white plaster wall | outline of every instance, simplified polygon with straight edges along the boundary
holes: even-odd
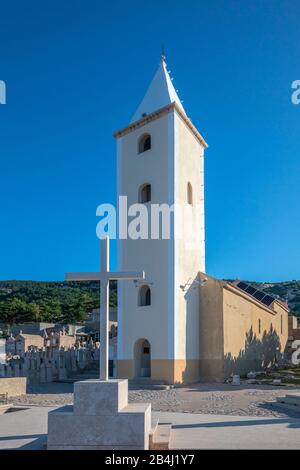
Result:
[[[138,307],[138,291],[133,282],[123,282],[119,290],[119,302],[118,317],[121,328],[119,332],[118,359],[132,359],[135,341],[141,338],[146,338],[151,344],[151,359],[164,359],[168,357],[168,272],[169,240],[127,240],[119,240],[118,247],[119,270],[144,270],[146,274],[146,282],[152,283],[151,288],[151,306]],[[118,187],[119,194],[128,195],[128,205],[138,202],[138,190],[141,185],[146,182],[151,184],[152,191],[152,203],[162,203],[169,201],[168,154],[168,122],[168,115],[164,115],[158,119],[144,126],[125,135],[119,139]],[[152,146],[150,150],[141,154],[137,153],[137,143],[140,136],[146,132],[152,135]]]
[[[174,239],[182,225],[180,217],[175,213],[175,229],[170,240],[119,240],[118,245],[119,270],[145,270],[147,282],[151,283],[151,306],[138,307],[138,290],[132,281],[119,283],[118,332],[118,359],[133,359],[134,343],[141,338],[146,338],[151,344],[151,359],[199,359],[199,288],[191,289],[184,293],[179,287],[190,279],[194,279],[200,271],[204,271],[204,214],[203,147],[177,113],[173,111],[118,139],[118,195],[128,195],[128,205],[138,202],[138,188],[144,183],[150,183],[152,190],[152,203],[187,203],[187,183],[192,182],[194,205],[192,210],[193,232],[197,234],[196,249],[189,248],[189,233],[185,240]],[[138,155],[137,146],[138,138],[146,132],[152,135],[152,148],[148,151]]]
[[[176,150],[175,201],[181,205],[187,203],[187,184],[191,183],[193,191],[193,206],[189,207],[191,223],[183,222],[178,217],[175,226],[176,234],[184,225],[184,232],[181,239],[176,241],[175,258],[176,275],[175,294],[177,310],[176,315],[176,332],[175,359],[198,359],[200,347],[199,342],[199,289],[187,286],[184,292],[179,287],[198,278],[198,272],[205,269],[204,262],[204,180],[203,176],[204,166],[203,147],[181,118],[176,113],[175,124],[177,129],[175,143]],[[193,244],[190,243],[192,234],[196,239]]]

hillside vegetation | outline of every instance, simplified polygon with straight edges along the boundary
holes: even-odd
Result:
[[[248,282],[248,283],[269,294],[274,296],[278,296],[284,301],[288,302],[289,308],[292,313],[300,318],[300,281],[294,280],[292,281],[281,282],[275,283],[264,283]]]
[[[37,322],[41,321],[50,322],[62,322],[66,323],[83,322],[88,311],[99,306],[99,282],[45,282],[23,281],[0,281],[0,323],[4,323],[13,324],[23,322]],[[117,304],[117,299],[116,282],[110,282],[110,305],[114,308]]]

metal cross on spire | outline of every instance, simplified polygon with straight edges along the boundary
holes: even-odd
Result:
[[[71,273],[66,273],[65,277],[66,281],[100,281],[100,380],[108,380],[109,376],[108,372],[109,350],[109,280],[132,280],[145,279],[145,275],[144,271],[138,272],[109,272],[109,237],[106,237],[101,240],[101,270],[97,272],[79,273],[81,272]]]

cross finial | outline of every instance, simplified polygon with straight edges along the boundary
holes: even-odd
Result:
[[[165,62],[166,58],[165,53],[164,45],[162,45],[161,60],[161,62]]]

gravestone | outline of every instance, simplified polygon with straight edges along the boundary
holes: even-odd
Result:
[[[52,369],[53,369],[52,374],[55,379],[58,375],[58,362],[59,362],[58,358],[59,352],[57,348],[52,348]]]
[[[85,357],[85,349],[81,348],[79,348],[78,351],[78,367],[80,370],[84,369],[86,364]]]
[[[72,372],[76,372],[77,370],[76,352],[76,351],[74,347],[72,348],[71,349],[71,370]]]
[[[46,381],[46,368],[44,363],[41,363],[39,371],[39,379],[40,383],[45,383]]]
[[[233,375],[232,384],[234,386],[239,386],[241,385],[240,376],[241,375]]]
[[[71,353],[70,349],[68,349],[65,354],[65,366],[68,372],[69,371],[71,370]]]
[[[67,378],[66,362],[66,358],[64,350],[60,350],[59,352],[58,363],[58,379],[61,380],[66,380]]]
[[[35,368],[36,363],[35,356],[34,358],[34,354],[32,351],[30,354],[30,368],[33,372],[34,371],[36,367]]]
[[[8,378],[12,377],[12,370],[10,364],[7,364],[6,367],[6,377]]]
[[[19,377],[20,375],[20,368],[19,363],[15,363],[13,367],[13,376],[15,377]]]
[[[46,382],[48,383],[53,381],[53,366],[51,360],[47,359],[46,364]]]
[[[23,376],[27,376],[28,375],[28,371],[30,367],[30,361],[28,355],[28,353],[25,353],[23,360],[22,371]]]

